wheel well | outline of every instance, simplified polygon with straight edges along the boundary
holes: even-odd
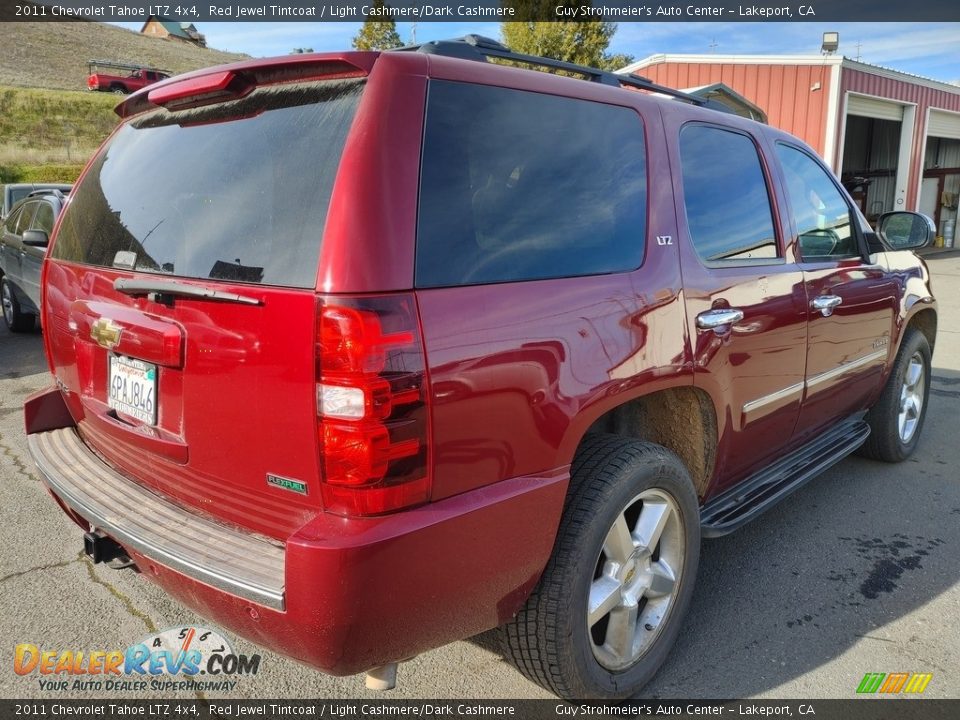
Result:
[[[914,327],[921,331],[926,337],[932,353],[935,344],[937,329],[937,314],[932,308],[918,311],[909,321],[907,327]]]
[[[689,387],[667,389],[634,399],[612,409],[596,420],[587,432],[607,432],[656,443],[674,452],[686,466],[699,496],[703,496],[713,473],[717,444],[717,427],[715,411],[708,395],[701,390]]]

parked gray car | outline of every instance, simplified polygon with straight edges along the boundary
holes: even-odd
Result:
[[[2,196],[0,196],[0,221],[4,221],[15,204],[37,190],[58,190],[66,195],[71,189],[72,185],[60,183],[15,183],[3,185]]]
[[[40,275],[42,264],[56,219],[65,204],[66,196],[59,189],[34,191],[12,206],[11,210],[0,228],[0,299],[5,323],[12,332],[25,332],[33,329],[40,307]]]

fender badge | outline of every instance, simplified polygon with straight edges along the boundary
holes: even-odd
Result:
[[[97,344],[109,350],[114,349],[119,343],[123,329],[108,318],[101,317],[91,325],[90,336]]]
[[[305,483],[295,480],[267,473],[266,478],[266,484],[307,496],[308,491]]]

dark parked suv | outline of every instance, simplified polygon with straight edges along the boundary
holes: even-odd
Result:
[[[13,332],[25,332],[33,329],[40,305],[40,288],[41,270],[48,243],[58,216],[64,206],[66,199],[65,193],[58,189],[45,189],[31,192],[23,199],[11,207],[11,211],[0,226],[0,298],[4,320],[7,328]]]
[[[880,460],[903,461],[918,445],[926,407],[937,316],[926,267],[908,249],[930,241],[929,220],[910,213],[889,213],[872,231],[830,171],[810,149],[784,132],[700,105],[698,100],[639,79],[514,54],[493,41],[472,37],[389,53],[345,52],[256,60],[170,79],[129,97],[117,109],[125,122],[90,162],[61,221],[44,268],[43,320],[53,384],[25,404],[30,451],[57,502],[82,529],[89,556],[135,566],[184,604],[225,627],[330,674],[371,671],[386,682],[397,661],[501,625],[505,652],[528,677],[564,697],[622,697],[637,693],[669,653],[694,590],[701,537],[731,532],[855,449]],[[567,77],[486,61],[491,56],[565,71]]]

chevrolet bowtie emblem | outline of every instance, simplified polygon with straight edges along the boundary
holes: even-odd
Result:
[[[118,345],[122,331],[121,327],[113,323],[113,321],[107,318],[100,318],[92,324],[90,331],[90,337],[99,345],[107,349],[113,349]]]

